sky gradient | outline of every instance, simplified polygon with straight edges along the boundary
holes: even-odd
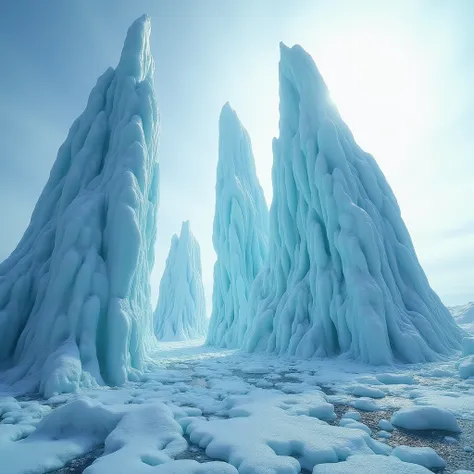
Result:
[[[144,12],[152,17],[152,51],[156,61],[155,84],[161,120],[159,161],[161,166],[160,201],[156,263],[152,276],[153,305],[157,300],[159,283],[173,233],[179,232],[182,221],[189,219],[194,233],[200,243],[208,314],[211,308],[212,272],[215,256],[211,240],[214,215],[219,113],[223,104],[229,101],[251,136],[258,174],[269,204],[272,196],[271,173],[272,160],[271,139],[278,134],[278,67],[279,43],[300,44],[313,56],[342,115],[361,147],[374,155],[394,191],[421,262],[432,285],[445,304],[452,305],[474,300],[474,88],[474,34],[470,23],[474,10],[474,3],[467,0],[354,1],[350,0],[252,1],[110,1],[20,1],[0,3],[0,203],[0,261],[7,257],[21,238],[62,142],[74,120],[82,111],[98,76],[109,66],[116,66],[128,26]]]

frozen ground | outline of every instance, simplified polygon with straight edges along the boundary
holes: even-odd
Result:
[[[340,472],[368,472],[367,463],[373,466],[373,472],[431,472],[420,466],[400,461],[390,452],[395,446],[430,447],[436,451],[401,448],[393,452],[402,459],[420,463],[435,472],[453,473],[461,469],[474,469],[474,379],[460,379],[455,360],[421,365],[375,368],[340,359],[308,361],[205,347],[202,340],[161,344],[155,363],[141,380],[119,388],[104,388],[53,397],[47,400],[31,396],[13,398],[6,394],[0,400],[0,474],[41,473],[145,473],[203,473],[278,474]],[[408,414],[396,412],[411,407],[417,409]],[[391,425],[400,425],[418,429],[410,430]]]

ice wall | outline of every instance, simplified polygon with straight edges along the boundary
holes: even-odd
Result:
[[[48,181],[35,208],[29,225],[16,249],[0,266],[0,363],[8,369],[0,374],[0,382],[19,392],[37,390],[47,396],[57,393],[74,391],[80,386],[99,384],[120,384],[141,370],[148,352],[155,344],[150,299],[149,275],[153,265],[158,197],[158,166],[156,152],[158,117],[153,88],[154,63],[150,51],[150,19],[144,15],[130,26],[117,69],[109,68],[98,80],[91,93],[85,110],[72,126],[65,142],[60,148]]]
[[[406,362],[417,362],[434,360],[460,347],[460,332],[452,317],[431,288],[419,262],[393,193],[373,157],[359,148],[349,130],[330,100],[327,88],[311,57],[298,45],[290,49],[282,44],[279,69],[280,91],[280,137],[274,140],[273,188],[274,196],[270,212],[270,242],[269,257],[252,290],[250,313],[256,315],[244,345],[248,351],[262,350],[308,357],[342,354],[373,364],[391,363],[394,359]]]
[[[219,155],[217,171],[216,196],[216,204],[213,234],[213,242],[217,257],[214,270],[213,306],[207,341],[211,345],[230,348],[241,347],[249,320],[252,316],[248,314],[247,307],[251,286],[256,276],[261,269],[267,253],[268,225],[268,210],[262,189],[257,178],[254,159],[249,136],[230,105],[226,104],[222,109],[219,122]]]
[[[205,337],[207,329],[207,324],[204,289],[202,281],[202,273],[199,243],[191,232],[189,220],[182,224],[180,236],[175,234],[172,238],[171,245],[164,272],[160,284],[159,297],[154,317],[155,333],[158,340],[184,340]]]

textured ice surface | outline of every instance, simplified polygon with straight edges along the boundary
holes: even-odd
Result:
[[[185,221],[182,225],[180,236],[175,234],[172,239],[171,246],[162,278],[160,284],[159,297],[154,317],[155,334],[159,340],[184,340],[205,337],[207,325],[204,290],[202,280],[202,273],[199,243],[191,232],[189,221]]]
[[[98,80],[91,93],[85,110],[72,126],[66,140],[59,151],[48,181],[34,210],[28,227],[16,249],[0,266],[0,361],[11,368],[0,375],[0,381],[17,391],[39,391],[47,396],[60,392],[71,392],[82,386],[98,383],[121,384],[137,370],[141,370],[148,352],[154,345],[149,283],[149,275],[153,265],[158,197],[158,166],[156,152],[158,117],[153,88],[154,63],[150,51],[150,21],[145,15],[130,26],[117,69],[109,68]]]
[[[213,242],[217,257],[214,270],[213,305],[207,341],[210,345],[232,348],[241,347],[249,322],[253,315],[248,313],[248,301],[253,281],[261,269],[267,253],[268,221],[268,211],[263,192],[258,180],[249,135],[228,103],[222,109],[219,122],[219,157],[217,171],[216,196],[216,205],[213,234]]]
[[[405,362],[418,362],[434,360],[460,347],[460,331],[450,314],[433,291],[419,263],[409,234],[404,224],[394,195],[373,157],[360,148],[330,100],[327,88],[310,56],[298,45],[290,49],[282,44],[280,64],[280,137],[273,142],[273,200],[270,212],[269,256],[264,269],[255,282],[250,300],[252,323],[245,345],[249,351],[263,350],[305,357],[343,354],[373,364],[391,363],[395,359]]]

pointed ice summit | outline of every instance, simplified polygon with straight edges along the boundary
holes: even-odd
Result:
[[[219,155],[217,171],[216,196],[216,204],[213,234],[213,244],[218,257],[214,269],[213,306],[208,335],[207,343],[221,347],[234,348],[241,347],[251,315],[248,314],[248,300],[253,281],[261,269],[267,253],[268,219],[268,210],[262,189],[258,180],[249,135],[228,103],[222,109],[219,122]]]
[[[264,350],[307,357],[343,354],[372,364],[385,364],[393,361],[418,362],[434,360],[460,347],[460,331],[448,311],[431,288],[419,262],[393,193],[373,157],[360,148],[329,98],[328,90],[311,57],[298,45],[290,49],[281,44],[281,58],[279,68],[280,92],[280,137],[274,140],[273,201],[270,212],[270,244],[268,260],[252,291],[250,312],[256,315],[245,343],[248,350]]]
[[[91,93],[85,110],[72,126],[65,142],[60,148],[48,181],[34,210],[27,230],[11,256],[0,265],[0,363],[9,369],[0,374],[0,382],[13,386],[14,392],[38,391],[48,397],[55,393],[75,391],[78,387],[106,383],[115,385],[122,383],[141,369],[154,342],[150,299],[149,276],[153,264],[158,198],[158,167],[156,150],[158,123],[157,109],[153,89],[154,64],[150,51],[150,19],[144,15],[132,24],[128,32],[120,61],[116,69],[109,68],[98,80]]]
[[[173,235],[165,269],[160,284],[159,297],[154,317],[155,333],[158,340],[185,340],[205,337],[208,322],[206,316],[204,288],[202,281],[202,273],[199,243],[191,232],[189,220],[182,223],[180,235]]]

